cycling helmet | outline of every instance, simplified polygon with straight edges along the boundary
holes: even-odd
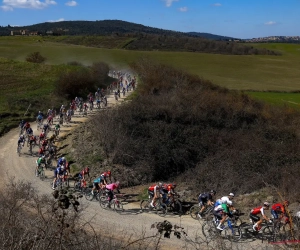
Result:
[[[111,171],[109,169],[107,172],[108,177],[109,176],[111,176]]]
[[[162,181],[161,183],[160,181],[158,184],[159,187],[162,187],[163,185]]]
[[[65,159],[65,157],[62,157],[63,162]]]
[[[232,201],[227,201],[227,205],[232,206],[233,202],[232,204]]]
[[[264,202],[263,205],[267,207],[271,206],[270,205],[268,202]]]
[[[118,181],[115,183],[118,188],[120,185],[119,181]]]
[[[230,193],[229,196],[233,197],[236,196],[232,193]]]
[[[211,190],[210,193],[214,195],[216,194],[216,191],[215,190]]]

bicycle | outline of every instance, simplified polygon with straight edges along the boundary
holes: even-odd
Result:
[[[85,198],[90,201],[94,200],[95,199],[100,202],[101,198],[101,197],[105,196],[105,193],[103,189],[99,188],[98,190],[94,190],[93,194],[91,191],[93,190],[89,191],[91,192],[85,192]]]
[[[20,143],[17,148],[17,152],[20,158],[22,147],[23,147],[21,143]]]
[[[40,165],[37,170],[36,168],[35,170],[35,174],[38,178],[39,176],[42,181],[45,179],[45,175],[44,166]]]
[[[209,240],[211,240],[217,237],[221,237],[229,240],[230,241],[238,241],[241,239],[242,235],[241,231],[240,226],[235,225],[235,224],[231,217],[230,219],[229,216],[226,220],[227,223],[224,223],[223,230],[219,230],[217,227],[219,224],[221,220],[213,216],[213,220],[207,220],[202,226],[202,232],[205,237]]]
[[[63,187],[69,187],[69,178],[66,176],[61,176],[57,179],[56,180],[54,184],[54,188],[63,189]],[[50,182],[52,188],[53,183],[52,185],[52,182]]]
[[[201,209],[202,208],[198,205],[200,204],[196,204],[191,207],[189,211],[190,215],[193,219],[198,220],[200,219],[199,213]],[[209,205],[205,206],[205,208],[202,213],[202,218],[205,218],[207,215],[212,214],[214,207],[215,206],[207,206]]]
[[[241,231],[242,235],[242,237],[249,238],[256,238],[261,239],[262,242],[266,240],[268,240],[268,242],[275,241],[276,237],[276,233],[274,230],[274,223],[272,222],[263,222],[259,231],[254,230],[253,227],[255,223],[251,220],[250,219],[250,223],[243,222],[239,227]]]
[[[180,216],[183,214],[181,201],[178,199],[179,197],[178,195],[174,195],[172,200],[172,197],[170,202],[170,198],[167,199],[166,202],[164,202],[167,206],[167,212],[170,212],[174,214],[178,214]]]
[[[122,202],[118,199],[116,195],[114,194],[113,198],[110,202],[108,199],[108,195],[106,192],[106,195],[100,197],[100,206],[104,209],[112,209],[117,212],[122,212],[124,211]],[[112,206],[113,204],[113,208]]]
[[[152,199],[150,196],[149,198],[141,201],[140,206],[142,212],[148,212],[153,210],[154,211],[160,216],[163,217],[167,214],[168,209],[166,204],[162,202],[162,198],[157,199],[156,203],[155,203],[153,208],[151,205]]]

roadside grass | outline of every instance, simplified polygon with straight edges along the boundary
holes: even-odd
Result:
[[[245,93],[252,97],[252,98],[260,100],[271,104],[274,105],[280,106],[285,105],[296,109],[300,109],[300,94],[298,93],[294,93],[274,92],[268,92],[246,91]]]

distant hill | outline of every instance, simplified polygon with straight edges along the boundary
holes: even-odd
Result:
[[[207,39],[218,40],[241,40],[238,38],[236,38],[224,36],[217,35],[209,33],[192,32],[187,32],[184,34],[190,35],[196,37],[202,37]]]
[[[72,21],[52,22],[48,22],[25,26],[11,27],[13,26],[0,27],[0,35],[10,35],[10,31],[27,30],[30,32],[40,32],[40,34],[46,34],[47,31],[52,31],[56,34],[75,35],[111,35],[112,33],[119,34],[125,34],[132,33],[136,34],[141,33],[147,34],[164,35],[181,36],[196,37],[200,37],[215,40],[222,40],[233,39],[230,37],[221,36],[207,33],[189,32],[180,32],[156,28],[151,27],[129,22],[118,20],[104,20],[100,21]]]

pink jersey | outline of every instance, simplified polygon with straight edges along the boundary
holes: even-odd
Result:
[[[114,190],[118,188],[118,187],[115,183],[111,183],[111,184],[106,185],[106,189],[113,191]]]

